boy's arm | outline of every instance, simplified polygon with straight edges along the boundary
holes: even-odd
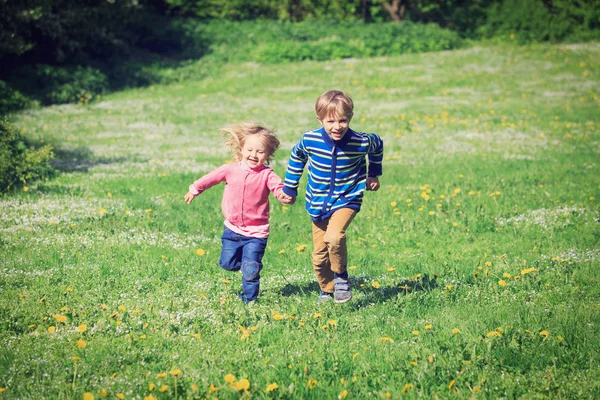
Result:
[[[284,181],[283,193],[290,197],[297,197],[298,193],[298,188],[300,179],[307,161],[308,161],[308,155],[303,144],[303,139],[301,139],[292,149],[287,168]]]
[[[377,134],[366,134],[369,139],[369,147],[367,156],[368,162],[368,177],[377,177],[382,175],[382,170],[383,152],[384,148],[383,141]]]

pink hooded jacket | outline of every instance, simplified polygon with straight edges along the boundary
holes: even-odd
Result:
[[[222,211],[225,218],[225,226],[237,233],[246,236],[264,238],[268,237],[270,232],[269,218],[270,212],[268,196],[271,191],[276,197],[280,194],[283,187],[282,179],[269,167],[263,166],[254,169],[250,168],[243,162],[232,162],[222,166],[195,181],[189,188],[189,192],[195,196],[212,187],[222,182],[226,182],[222,202]]]

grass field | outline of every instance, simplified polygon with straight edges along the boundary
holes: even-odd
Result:
[[[118,92],[92,104],[56,106],[23,112],[11,118],[26,135],[56,146],[62,174],[48,182],[33,183],[0,199],[0,399],[51,399],[284,398],[323,399],[346,398],[600,398],[600,371],[600,44],[477,47],[462,50],[387,58],[261,66],[255,64],[227,65],[204,80]],[[367,193],[362,210],[349,230],[350,272],[355,298],[345,305],[317,304],[318,290],[310,262],[311,227],[302,201],[287,207],[272,201],[272,232],[264,261],[259,302],[245,307],[237,298],[241,277],[218,268],[223,218],[220,209],[222,187],[212,188],[187,207],[182,198],[191,182],[229,159],[217,129],[240,120],[261,121],[276,129],[283,142],[273,167],[283,177],[290,149],[303,131],[317,127],[313,106],[318,95],[331,87],[347,91],[355,100],[354,130],[380,133],[386,146],[381,191]]]

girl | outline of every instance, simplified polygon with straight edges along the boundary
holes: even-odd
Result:
[[[263,265],[262,261],[269,234],[269,192],[272,192],[283,204],[292,204],[292,198],[282,196],[282,181],[271,168],[267,167],[280,143],[274,132],[260,125],[249,123],[240,123],[221,130],[227,138],[226,145],[232,153],[234,161],[218,168],[194,182],[184,197],[185,203],[190,204],[194,198],[209,188],[226,181],[222,202],[222,211],[225,218],[222,239],[222,248],[219,265],[229,271],[242,271],[242,282],[243,292],[239,297],[246,303],[256,300],[259,292],[260,274]]]

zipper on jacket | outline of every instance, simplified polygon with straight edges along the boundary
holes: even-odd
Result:
[[[328,194],[323,203],[322,208],[322,212],[325,213],[329,204],[330,199],[333,195],[335,187],[335,180],[337,160],[337,155],[338,147],[334,141],[334,146],[332,152],[331,176],[330,186]]]

